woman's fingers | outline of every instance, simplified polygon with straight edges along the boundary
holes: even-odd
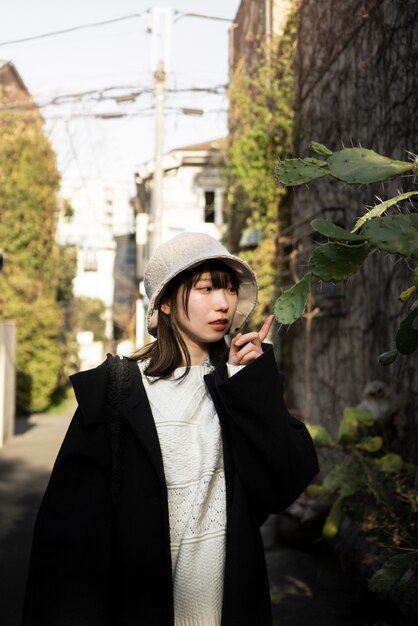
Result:
[[[229,356],[229,362],[239,365],[246,365],[260,356],[263,352],[261,344],[268,334],[274,319],[274,315],[270,315],[266,319],[259,332],[254,331],[245,334],[239,333],[236,335],[232,341]]]
[[[267,336],[269,332],[274,319],[274,314],[270,314],[266,319],[258,334],[260,338],[261,341],[265,341],[264,340]]]

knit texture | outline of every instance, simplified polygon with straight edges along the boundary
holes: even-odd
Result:
[[[211,371],[209,365],[191,367],[188,375],[180,381],[174,379],[184,372],[184,368],[178,368],[169,379],[154,380],[142,374],[145,388],[150,402],[160,443],[168,492],[168,502],[173,575],[175,626],[219,626],[221,621],[226,533],[226,500],[222,442],[219,421],[211,398],[204,383],[203,376]],[[241,368],[228,366],[230,375]],[[146,367],[140,363],[141,371]]]

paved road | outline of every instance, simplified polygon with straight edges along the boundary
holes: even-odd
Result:
[[[17,420],[17,435],[0,450],[0,626],[20,626],[20,615],[33,526],[37,509],[54,460],[72,414],[72,410],[66,415],[39,415]],[[320,542],[309,551],[296,550],[288,547],[275,545],[266,551],[270,577],[274,619],[274,626],[369,626],[398,625],[379,614],[379,607],[374,606],[354,575],[342,570],[336,558]],[[266,528],[265,537],[269,534]]]

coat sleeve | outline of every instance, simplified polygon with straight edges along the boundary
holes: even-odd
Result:
[[[58,455],[36,519],[23,615],[23,626],[72,626],[76,624],[105,625],[110,623],[109,599],[110,595],[112,502],[109,489],[110,453],[105,424],[86,425],[79,407],[72,420]]]
[[[230,436],[230,444],[236,470],[252,507],[258,512],[267,514],[281,511],[290,505],[307,486],[319,470],[317,457],[312,440],[304,424],[290,415],[284,402],[282,385],[272,348],[268,347],[262,355],[230,378],[216,385]]]

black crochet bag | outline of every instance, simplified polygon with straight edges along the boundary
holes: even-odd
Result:
[[[107,392],[107,396],[108,412],[106,421],[111,447],[112,467],[110,487],[114,505],[116,506],[123,473],[123,466],[125,427],[118,410],[118,405],[119,401],[127,398],[130,394],[133,383],[128,359],[107,354],[108,377]]]

